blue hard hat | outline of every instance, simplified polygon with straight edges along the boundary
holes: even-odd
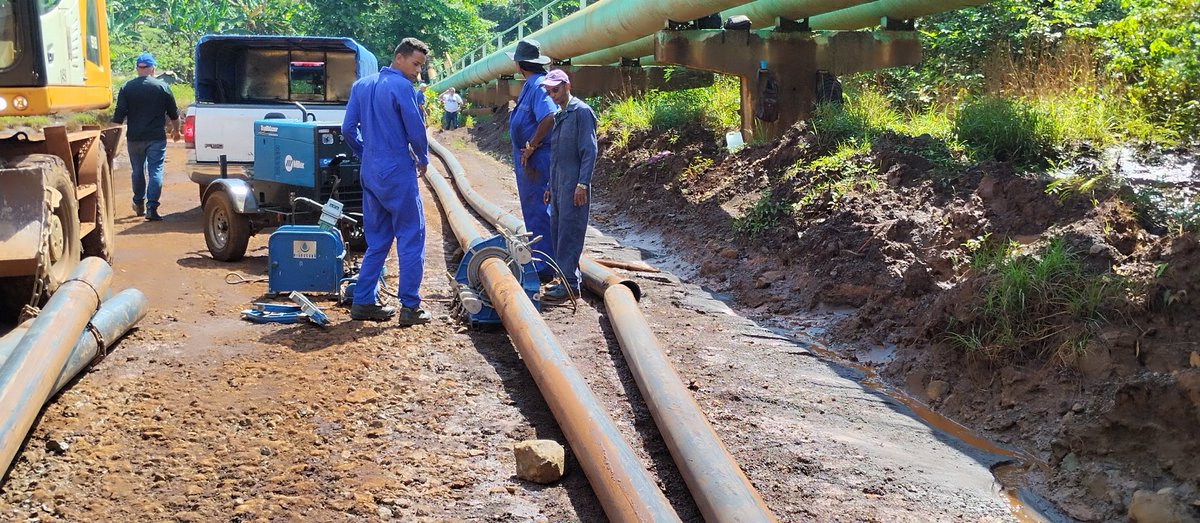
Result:
[[[139,67],[151,67],[156,66],[156,61],[151,53],[145,52],[139,55],[136,60],[136,65]]]

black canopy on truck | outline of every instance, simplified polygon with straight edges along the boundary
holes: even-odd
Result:
[[[351,38],[296,36],[232,35],[205,35],[198,40],[195,52],[195,84],[196,102],[203,103],[287,102],[298,100],[308,103],[347,103],[351,84],[359,78],[378,72],[379,66],[375,55]],[[298,79],[298,72],[302,72],[304,79]]]

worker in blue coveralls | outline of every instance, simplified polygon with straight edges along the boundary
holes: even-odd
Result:
[[[431,315],[420,307],[419,286],[423,277],[425,225],[417,178],[425,174],[428,163],[428,148],[423,115],[414,96],[414,83],[430,50],[427,44],[414,38],[406,38],[396,47],[392,63],[376,74],[360,79],[353,84],[341,130],[351,148],[361,159],[360,179],[363,189],[363,223],[367,248],[361,264],[351,310],[351,319],[385,321],[397,314],[395,308],[378,304],[377,285],[395,239],[398,258],[398,296],[401,306],[397,322],[405,326],[429,323]]]
[[[550,183],[544,197],[551,207],[551,236],[554,240],[555,259],[563,275],[563,282],[546,288],[541,299],[547,303],[559,303],[580,293],[581,275],[578,266],[584,244],[590,209],[590,186],[597,156],[596,117],[591,107],[571,94],[569,77],[563,70],[552,70],[543,78],[542,87],[548,95],[561,109],[554,117],[553,139]]]
[[[547,72],[545,67],[552,59],[541,54],[539,41],[524,38],[518,42],[515,51],[508,54],[517,64],[525,82],[518,96],[517,103],[509,118],[509,135],[513,145],[513,160],[520,203],[526,229],[534,238],[541,237],[540,241],[533,243],[531,248],[542,252],[550,261],[554,259],[553,241],[550,223],[550,206],[542,199],[549,182],[551,138],[550,134],[554,124],[553,115],[558,109],[539,84]],[[555,275],[551,266],[539,259],[533,263],[543,284],[549,283]]]

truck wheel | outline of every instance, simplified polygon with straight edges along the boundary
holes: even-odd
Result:
[[[250,235],[250,223],[247,217],[236,212],[228,195],[222,191],[210,196],[204,203],[204,230],[206,243],[213,258],[220,261],[237,261],[244,257]]]
[[[25,161],[39,163],[43,173],[44,185],[48,190],[46,194],[46,203],[49,210],[48,220],[46,225],[49,232],[41,253],[46,271],[46,292],[51,293],[67,280],[78,264],[81,258],[80,228],[76,188],[61,160],[50,155],[31,155]]]
[[[97,227],[94,231],[82,240],[83,246],[83,255],[100,257],[112,264],[113,259],[115,236],[115,225],[114,221],[115,207],[113,183],[111,171],[103,145],[98,140],[97,144],[101,147],[99,158],[100,166],[99,170],[95,222]]]

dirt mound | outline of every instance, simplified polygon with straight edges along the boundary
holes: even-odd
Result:
[[[912,392],[937,410],[1012,445],[1031,451],[1047,464],[1037,486],[1072,518],[1104,521],[1124,514],[1135,490],[1179,486],[1185,499],[1197,490],[1200,473],[1196,466],[1200,372],[1200,323],[1196,319],[1200,249],[1194,235],[1158,236],[1143,228],[1120,190],[1048,191],[1048,180],[1017,173],[1006,163],[951,164],[947,145],[929,136],[883,135],[869,149],[833,165],[818,160],[834,151],[800,123],[779,140],[727,153],[713,134],[694,126],[657,133],[634,133],[623,147],[605,136],[597,186],[606,201],[623,201],[629,217],[661,230],[698,268],[698,277],[768,321],[778,321],[799,310],[851,307],[853,311],[828,332],[854,358],[854,348],[866,344],[896,347],[895,358],[880,370],[886,379]],[[979,245],[1004,244],[1034,260],[1053,238],[1078,260],[1084,275],[1121,282],[1123,294],[1102,304],[1102,322],[1065,319],[1052,325],[1080,332],[1078,351],[1023,351],[998,359],[949,342],[949,325],[980,321],[984,295],[997,276],[971,265]]]

